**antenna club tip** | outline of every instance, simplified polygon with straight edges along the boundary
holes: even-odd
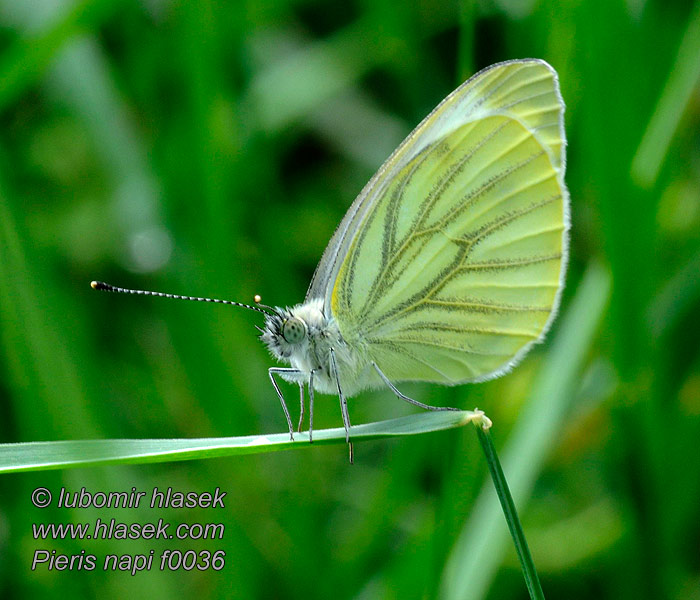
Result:
[[[259,304],[260,303],[262,299],[260,295],[256,294],[254,297],[254,299],[255,303]]]
[[[90,284],[91,288],[97,290],[104,290],[108,289],[108,285],[104,283],[99,281],[92,281]]]

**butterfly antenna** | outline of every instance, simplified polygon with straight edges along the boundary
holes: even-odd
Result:
[[[90,285],[95,290],[117,293],[160,297],[201,302],[206,302],[236,306],[256,311],[271,316],[276,314],[271,307],[265,307],[263,308],[234,301],[224,300],[211,298],[187,296],[144,290],[139,290],[124,288],[98,281],[92,281]]]
[[[261,303],[261,299],[262,300],[260,295],[256,294],[254,297],[254,302],[255,300],[256,305],[264,309],[267,309],[272,312],[270,313],[277,314],[277,311],[273,308],[267,305]]]

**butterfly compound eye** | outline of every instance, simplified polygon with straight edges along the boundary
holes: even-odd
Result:
[[[306,334],[306,325],[301,319],[294,317],[289,319],[288,319],[283,323],[282,334],[286,341],[291,344],[295,344],[302,341]]]

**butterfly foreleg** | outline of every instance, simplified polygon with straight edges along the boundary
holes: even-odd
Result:
[[[424,409],[434,411],[458,411],[458,408],[434,406],[422,403],[407,396],[398,390],[381,370],[376,363],[372,362],[373,366],[381,378],[385,383],[394,393],[397,397],[409,403]]]
[[[294,441],[293,432],[294,432],[290,414],[283,396],[279,387],[274,377],[274,373],[283,374],[281,373],[292,374],[301,374],[299,370],[293,368],[271,367],[268,371],[269,376],[275,390],[280,400],[288,424],[291,441]],[[302,401],[302,407],[303,405],[303,399]]]

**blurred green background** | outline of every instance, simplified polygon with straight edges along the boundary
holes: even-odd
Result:
[[[256,337],[259,315],[227,307],[98,294],[87,285],[92,278],[132,287],[250,301],[255,293],[274,306],[300,302],[327,241],[355,195],[397,144],[440,100],[473,72],[499,60],[544,57],[558,70],[567,107],[568,175],[572,204],[571,258],[561,316],[549,337],[512,374],[493,382],[450,389],[406,384],[402,389],[426,403],[483,408],[494,421],[493,436],[503,455],[545,591],[549,598],[700,598],[700,98],[700,4],[679,0],[482,0],[478,1],[312,0],[1,0],[0,7],[0,430],[4,442],[98,438],[228,436],[286,431],[286,424],[265,370],[273,363]],[[342,445],[238,458],[2,476],[0,490],[0,597],[299,598],[526,598],[525,588],[474,432],[466,429],[357,445],[353,468]],[[35,488],[122,490],[172,487],[186,491],[226,490],[226,509],[172,511],[36,509],[28,499]],[[68,554],[145,553],[166,548],[226,550],[226,568],[220,572],[76,572],[29,568],[36,547]],[[222,522],[224,540],[172,541],[34,541],[32,522],[88,522],[97,518],[127,521]],[[353,397],[349,410],[355,424],[414,412],[386,390]],[[317,400],[316,428],[341,426],[336,398]],[[290,406],[297,410],[295,387],[285,386]]]

